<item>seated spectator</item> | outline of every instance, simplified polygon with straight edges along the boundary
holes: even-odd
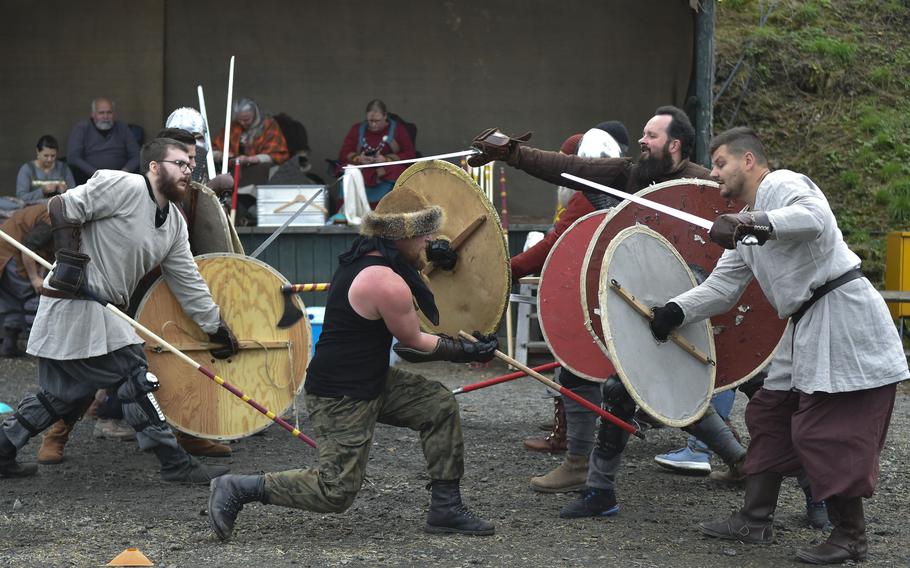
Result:
[[[104,97],[92,101],[90,118],[79,122],[73,129],[68,140],[67,162],[73,172],[77,184],[85,183],[98,169],[120,170],[137,173],[139,164],[139,147],[127,124],[116,120],[114,113],[114,102]]]
[[[234,104],[230,135],[230,146],[228,157],[243,165],[265,164],[270,165],[280,165],[289,159],[289,155],[286,140],[277,122],[269,116],[263,116],[256,102],[247,98],[241,98]],[[214,160],[219,161],[223,159],[225,133],[223,129],[212,142]]]
[[[6,241],[0,241],[0,324],[3,338],[0,347],[0,357],[12,357],[21,355],[18,345],[19,336],[31,327],[39,302],[39,295],[45,274],[44,268]],[[37,253],[48,261],[53,261],[53,243],[50,220],[47,207],[41,204],[36,204],[17,211],[0,226],[1,230]]]
[[[71,171],[65,163],[56,159],[59,146],[57,141],[52,135],[42,135],[36,145],[36,159],[23,164],[18,173],[16,188],[16,195],[27,204],[40,203],[53,196],[62,193],[76,185]]]
[[[375,98],[366,105],[366,119],[351,126],[344,140],[339,155],[340,166],[380,163],[414,158],[416,154],[413,142],[406,129],[393,119],[389,119],[387,108],[384,102]],[[361,170],[365,187],[367,200],[372,208],[386,194],[391,190],[395,182],[408,165],[394,165],[394,166],[370,168]]]

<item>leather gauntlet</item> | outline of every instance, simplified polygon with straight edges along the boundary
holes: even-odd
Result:
[[[56,263],[48,283],[54,288],[67,293],[75,295],[79,295],[87,280],[86,269],[87,263],[91,260],[88,255],[64,249],[56,252]]]
[[[472,147],[482,152],[468,158],[468,164],[473,167],[479,167],[492,161],[509,161],[518,151],[519,144],[529,141],[533,133],[529,132],[517,137],[512,137],[495,128],[490,128],[478,135],[472,142]]]
[[[449,361],[458,363],[475,362],[488,362],[495,356],[495,352],[498,348],[498,340],[495,335],[483,335],[475,331],[472,335],[479,340],[474,342],[439,334],[439,339],[433,351],[426,352],[396,344],[393,350],[406,361],[416,363],[434,361]]]
[[[724,214],[717,217],[710,230],[709,236],[712,241],[727,249],[735,249],[738,243],[743,240],[746,236],[751,235],[755,237],[758,245],[763,245],[771,236],[772,228],[766,212],[747,212],[732,214]]]

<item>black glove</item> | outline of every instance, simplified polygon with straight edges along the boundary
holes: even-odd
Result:
[[[239,343],[231,330],[222,318],[219,322],[219,327],[214,333],[209,334],[210,342],[215,343],[222,344],[223,347],[209,350],[216,359],[225,359],[230,357],[239,351]]]
[[[474,342],[441,334],[433,351],[429,352],[419,351],[410,347],[406,347],[399,343],[394,346],[394,351],[405,360],[409,362],[418,363],[433,361],[446,361],[462,363],[471,362],[487,362],[493,358],[498,347],[498,340],[495,335],[485,336],[476,331],[472,334],[479,340]]]
[[[526,142],[532,137],[530,132],[518,137],[511,137],[503,133],[496,128],[491,128],[484,131],[472,140],[472,147],[480,151],[482,153],[469,157],[467,161],[471,167],[478,167],[495,160],[508,161],[517,148],[520,143]]]
[[[51,275],[49,283],[52,287],[64,292],[76,295],[80,293],[87,280],[86,270],[86,266],[90,259],[88,255],[70,250],[66,249],[61,249],[56,252],[56,264]]]
[[[661,341],[666,341],[672,331],[684,322],[684,314],[680,307],[674,302],[669,302],[662,307],[652,307],[652,318],[649,324],[651,331],[655,338]]]
[[[761,211],[730,214],[723,214],[717,217],[709,232],[709,236],[712,241],[727,249],[735,249],[738,242],[742,241],[747,235],[752,235],[756,238],[758,245],[763,245],[771,236],[772,228],[766,213]]]
[[[455,268],[458,257],[456,251],[450,247],[450,243],[446,240],[438,239],[427,242],[426,252],[427,260],[434,263],[435,266],[441,269],[450,271]]]

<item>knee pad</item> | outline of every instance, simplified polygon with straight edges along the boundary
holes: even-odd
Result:
[[[149,426],[166,424],[165,417],[158,402],[153,393],[161,386],[155,375],[151,373],[144,367],[137,367],[127,380],[122,383],[117,389],[117,396],[124,404],[124,413],[129,423],[139,430],[143,430]],[[133,412],[133,405],[137,406],[141,413]]]
[[[624,420],[628,421],[634,415],[636,408],[635,402],[628,393],[618,376],[612,375],[604,382],[602,387],[603,401],[603,408],[609,412]]]

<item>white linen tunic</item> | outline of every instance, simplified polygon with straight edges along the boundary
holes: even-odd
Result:
[[[728,311],[733,307],[754,276],[771,304],[782,319],[790,317],[810,297],[816,288],[860,265],[860,260],[846,245],[825,196],[808,177],[788,170],[778,170],[767,175],[757,189],[754,211],[765,211],[773,228],[772,239],[761,246],[737,245],[736,249],[725,251],[711,274],[704,283],[670,300],[682,307],[686,324]],[[764,387],[773,390],[796,389],[805,393],[822,392],[833,393],[869,389],[901,381],[910,377],[902,344],[884,301],[868,280],[864,278],[851,281],[826,294],[811,307],[797,324],[794,339],[792,320],[788,325],[769,368]]]
[[[144,176],[114,170],[99,170],[87,183],[62,194],[66,218],[83,224],[81,250],[91,258],[87,266],[87,286],[98,296],[117,305],[127,305],[141,278],[159,264],[170,288],[186,313],[207,333],[216,332],[219,321],[219,310],[198,270],[190,251],[185,220],[175,204],[170,203],[167,218],[161,227],[155,227],[157,205],[150,195]],[[60,299],[42,296],[29,339],[27,353],[40,357],[61,360],[79,359],[103,355],[128,345],[144,342],[128,323],[98,303],[90,300]],[[48,276],[43,286],[50,288]]]

